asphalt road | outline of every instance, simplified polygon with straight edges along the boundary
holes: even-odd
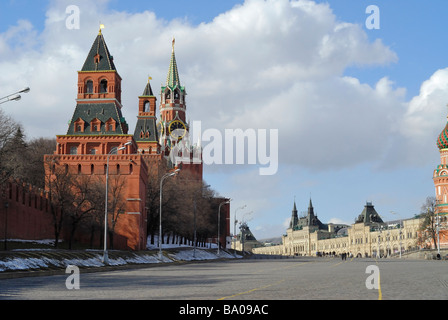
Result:
[[[368,259],[312,258],[300,257],[295,259],[235,260],[199,262],[180,265],[176,264],[159,265],[143,268],[103,272],[85,273],[81,270],[78,278],[76,273],[68,273],[64,275],[35,277],[0,280],[0,299],[27,300],[83,300],[87,299],[152,300],[219,300],[224,301],[247,300],[309,300],[313,299],[326,300],[416,300],[448,300],[448,261],[382,259],[382,260]],[[79,289],[76,289],[76,280],[79,280]]]

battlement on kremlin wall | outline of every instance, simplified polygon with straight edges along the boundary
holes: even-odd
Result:
[[[0,185],[0,223],[3,227],[0,231],[3,239],[40,240],[54,238],[54,232],[51,215],[49,213],[50,207],[48,193],[44,190],[19,180],[10,179]]]

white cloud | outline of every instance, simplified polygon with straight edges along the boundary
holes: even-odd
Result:
[[[446,122],[445,119],[448,114],[446,107],[448,100],[448,68],[437,70],[432,76],[421,85],[420,91],[419,95],[415,97],[409,102],[408,109],[405,115],[401,130],[404,136],[416,141],[426,144],[434,145],[437,137],[444,127]],[[429,137],[432,141],[429,143],[428,139]]]
[[[440,103],[446,104],[443,89],[447,75],[436,74],[422,86],[422,94],[407,104],[404,100],[404,89],[396,88],[393,82],[386,77],[379,79],[375,87],[362,83],[357,79],[343,76],[344,71],[348,66],[383,65],[396,62],[398,56],[379,40],[370,42],[362,26],[337,20],[328,4],[317,4],[310,0],[292,1],[266,1],[250,0],[216,17],[212,22],[192,25],[186,20],[165,21],[152,12],[146,11],[134,14],[109,10],[107,0],[93,2],[84,0],[73,2],[81,8],[80,30],[67,30],[65,8],[74,1],[52,1],[47,9],[45,28],[39,35],[28,21],[21,21],[0,36],[0,87],[9,92],[28,85],[33,90],[14,105],[9,104],[7,112],[22,122],[29,136],[52,136],[64,133],[75,106],[77,74],[96,35],[100,21],[106,25],[103,32],[122,79],[124,112],[132,133],[136,118],[137,98],[142,92],[149,74],[152,78],[153,91],[157,92],[166,78],[170,56],[172,36],[176,36],[176,54],[182,83],[188,91],[187,109],[191,120],[202,120],[204,128],[279,128],[279,145],[280,163],[294,164],[318,170],[345,167],[367,162],[377,162],[397,158],[396,151],[410,141],[418,140],[422,146],[428,141],[429,131],[440,118],[434,111]],[[13,44],[11,39],[19,35],[23,41]]]
[[[343,221],[342,219],[335,217],[336,218],[332,218],[326,223],[330,224],[328,223],[337,224],[344,224],[349,225],[353,224],[353,221]]]
[[[405,165],[419,166],[424,165],[435,165],[439,156],[436,142],[439,135],[445,127],[446,123],[448,96],[448,68],[435,71],[430,78],[422,83],[420,90],[419,95],[412,98],[409,102],[403,103],[403,111],[397,120],[396,125],[393,131],[393,139],[390,144],[388,152],[385,156],[381,166],[393,168]]]

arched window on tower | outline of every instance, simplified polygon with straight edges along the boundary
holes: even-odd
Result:
[[[174,99],[177,100],[180,98],[179,90],[177,88],[174,92]]]
[[[92,94],[93,92],[93,81],[89,80],[86,83],[86,93],[88,94]]]
[[[150,102],[146,100],[144,103],[144,108],[143,112],[150,112]]]
[[[109,92],[107,90],[107,84],[108,84],[106,79],[102,79],[104,80],[101,80],[100,85],[100,93],[105,93]]]
[[[171,99],[171,92],[168,88],[165,92],[165,98],[167,99]]]

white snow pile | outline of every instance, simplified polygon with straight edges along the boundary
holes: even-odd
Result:
[[[80,267],[101,267],[106,265],[103,261],[103,250],[90,250],[73,252],[48,249],[33,249],[31,250],[13,250],[4,255],[0,255],[0,272],[11,271],[17,271],[66,268],[69,265],[74,265]],[[159,259],[159,254],[158,247],[152,246],[147,246],[150,251],[130,252],[126,252],[111,250],[108,251],[108,266],[117,266],[131,264],[140,264],[167,263],[179,261],[187,261],[238,258],[242,258],[239,255],[235,256],[229,253],[224,250],[220,250],[219,256],[216,248],[207,249],[197,248],[186,245],[162,245],[162,257]]]

